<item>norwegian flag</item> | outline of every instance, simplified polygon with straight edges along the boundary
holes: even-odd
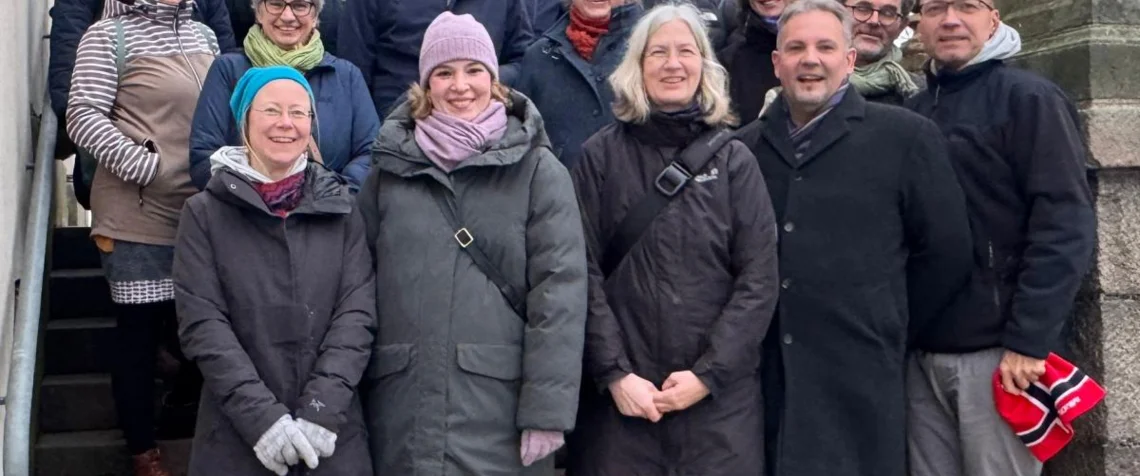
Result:
[[[1001,384],[1000,372],[995,371],[993,378],[993,389],[995,404],[998,412],[1039,461],[1044,462],[1056,455],[1073,437],[1072,421],[1096,406],[1105,396],[1105,390],[1093,380],[1064,359],[1052,353],[1047,357],[1045,374],[1025,391],[1025,395],[1014,395],[1005,391]]]

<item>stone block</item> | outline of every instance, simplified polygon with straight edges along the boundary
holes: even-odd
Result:
[[[1121,299],[1104,297],[1101,304],[1101,316],[1103,323],[1102,344],[1104,372],[1101,382],[1109,392],[1104,403],[1107,410],[1105,430],[1105,437],[1110,444],[1135,445],[1140,442],[1140,301],[1133,299]],[[1118,474],[1136,474],[1132,473],[1113,473]]]
[[[1126,169],[1100,169],[1098,180],[1097,208],[1098,222],[1098,250],[1096,264],[1100,289],[1106,296],[1140,295],[1140,220],[1136,220],[1140,213],[1140,170]]]
[[[1088,24],[1093,20],[1094,2],[1090,0],[995,0],[995,5],[1001,12],[1002,19],[1020,32],[1023,39],[1027,39],[1039,36],[1044,36]]]
[[[1120,168],[1140,166],[1140,135],[1135,133],[1140,127],[1140,100],[1098,99],[1078,104],[1091,161],[1099,168]]]

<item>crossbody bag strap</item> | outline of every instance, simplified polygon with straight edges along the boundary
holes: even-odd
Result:
[[[460,209],[454,201],[453,197],[446,191],[442,185],[430,184],[428,186],[435,201],[454,231],[452,236],[459,247],[468,254],[482,273],[488,277],[501,292],[517,315],[525,322],[527,321],[525,306],[525,291],[509,282],[500,271],[499,267],[495,265],[479,246],[482,242],[465,224],[460,214]]]
[[[641,200],[629,210],[614,233],[609,239],[600,264],[603,274],[608,277],[618,267],[652,222],[672,199],[680,193],[690,181],[693,175],[703,169],[719,150],[733,138],[733,133],[728,129],[721,128],[705,132],[679,153],[677,158],[668,165],[655,179],[653,189],[649,190]]]

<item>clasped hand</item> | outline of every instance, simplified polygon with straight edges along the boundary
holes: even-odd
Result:
[[[709,390],[701,380],[691,371],[679,371],[669,375],[660,390],[651,382],[631,373],[609,385],[610,392],[619,411],[626,416],[644,418],[652,422],[658,422],[665,413],[687,409],[709,395]]]

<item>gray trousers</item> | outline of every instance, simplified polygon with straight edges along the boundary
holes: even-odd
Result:
[[[916,352],[909,358],[907,373],[908,411],[908,451],[911,476],[1040,476],[1043,467],[996,411],[993,396],[992,377],[1000,362],[1004,349],[996,348],[968,354],[935,354]]]

